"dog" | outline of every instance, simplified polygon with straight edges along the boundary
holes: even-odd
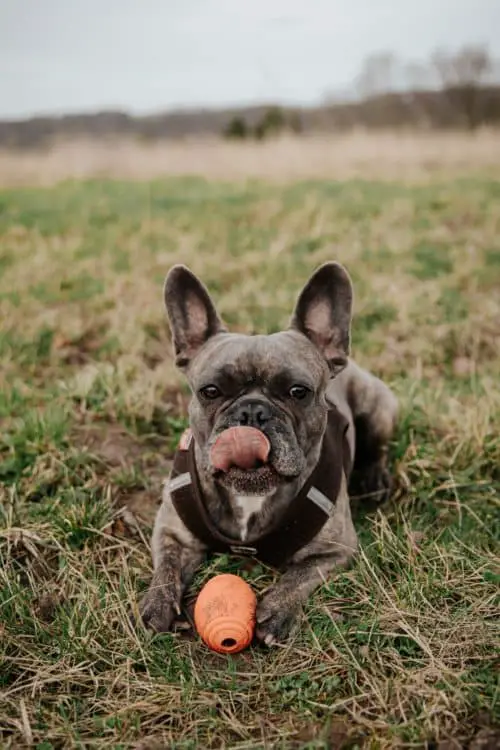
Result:
[[[357,538],[351,515],[350,494],[356,493],[383,501],[390,493],[391,481],[387,465],[388,446],[396,427],[398,404],[393,392],[379,379],[358,366],[349,356],[353,293],[351,280],[344,266],[330,261],[317,268],[299,295],[287,330],[267,335],[245,335],[228,332],[202,282],[184,265],[175,265],[167,275],[164,288],[164,298],[172,335],[176,365],[184,373],[193,394],[189,406],[189,431],[183,438],[155,522],[151,544],[154,571],[152,581],[138,608],[145,626],[157,632],[167,632],[180,612],[183,593],[208,553],[219,550],[252,555],[282,571],[279,579],[263,595],[256,610],[256,638],[268,647],[285,641],[292,630],[303,606],[313,591],[337,570],[348,565],[357,551]],[[264,435],[269,451],[255,457],[254,466],[242,465],[237,454],[229,455],[229,466],[214,465],[214,443],[229,427],[250,426]]]

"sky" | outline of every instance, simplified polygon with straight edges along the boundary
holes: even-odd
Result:
[[[348,91],[367,55],[387,49],[408,60],[424,60],[437,46],[452,49],[468,43],[486,44],[495,57],[500,57],[500,0],[7,0],[0,0],[0,118],[9,119],[34,115],[116,109],[137,113],[150,113],[174,108],[209,107],[264,102],[316,104],[329,92]]]

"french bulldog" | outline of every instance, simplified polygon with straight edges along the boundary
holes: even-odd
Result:
[[[263,594],[256,611],[256,638],[267,646],[283,642],[289,635],[307,598],[338,569],[348,565],[357,551],[357,538],[351,515],[350,494],[384,500],[390,492],[391,482],[387,464],[388,445],[395,429],[398,403],[392,391],[380,380],[357,365],[349,356],[353,292],[349,275],[342,265],[330,261],[315,271],[299,295],[287,330],[267,335],[245,335],[228,332],[205,286],[186,266],[175,265],[165,280],[164,297],[174,348],[176,365],[185,375],[192,391],[189,419],[197,478],[207,517],[218,533],[251,550],[270,529],[277,535],[275,547],[287,548],[287,536],[278,537],[285,517],[321,460],[338,469],[338,488],[318,531],[283,562],[278,580]],[[165,484],[162,503],[156,517],[151,544],[154,572],[150,586],[138,607],[144,624],[158,633],[168,631],[181,610],[182,595],[212,546],[183,520],[173,499],[173,480]],[[229,428],[248,424],[264,433],[270,447],[268,459],[243,468],[237,462],[224,471],[213,465],[213,446],[218,437]],[[333,408],[345,427],[342,441],[325,457],[322,453],[330,413]],[[344,452],[350,453],[352,475],[346,467]]]

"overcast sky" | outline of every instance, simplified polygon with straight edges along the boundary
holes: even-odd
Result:
[[[33,114],[120,108],[135,112],[152,112],[178,106],[219,105],[266,101],[315,103],[328,91],[345,90],[356,75],[365,56],[375,51],[389,49],[406,58],[423,59],[437,46],[456,47],[467,42],[487,44],[494,55],[500,57],[500,0],[0,0],[0,117],[19,117]]]

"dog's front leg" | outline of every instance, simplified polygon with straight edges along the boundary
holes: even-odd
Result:
[[[204,557],[203,553],[184,547],[173,539],[165,540],[164,547],[155,566],[152,580],[149,588],[140,603],[139,608],[142,619],[145,626],[157,632],[166,632],[170,630],[176,615],[180,614],[183,593]]]
[[[166,493],[156,519],[152,542],[154,572],[150,586],[140,603],[139,609],[144,625],[157,632],[165,632],[169,631],[175,618],[181,611],[182,596],[199,565],[204,561],[205,549],[186,529],[175,511],[167,493]]]
[[[357,536],[351,518],[349,497],[346,488],[347,480],[343,477],[342,487],[337,500],[335,512],[317,535],[308,545],[297,552],[278,581],[264,595],[257,609],[257,638],[269,646],[286,638],[293,626],[302,606],[313,591],[332,576],[333,571],[347,567],[356,553],[358,546]]]
[[[257,627],[256,634],[257,638],[269,647],[286,639],[293,628],[302,607],[311,593],[329,577],[334,569],[347,563],[347,560],[339,560],[338,556],[314,556],[287,568],[278,581],[264,595],[257,608]]]
[[[328,579],[336,569],[346,567],[353,554],[339,555],[321,555],[313,556],[288,567],[281,577],[264,595],[257,608],[257,627],[256,634],[257,638],[268,646],[281,642],[289,635],[297,619],[303,605],[314,590]]]

